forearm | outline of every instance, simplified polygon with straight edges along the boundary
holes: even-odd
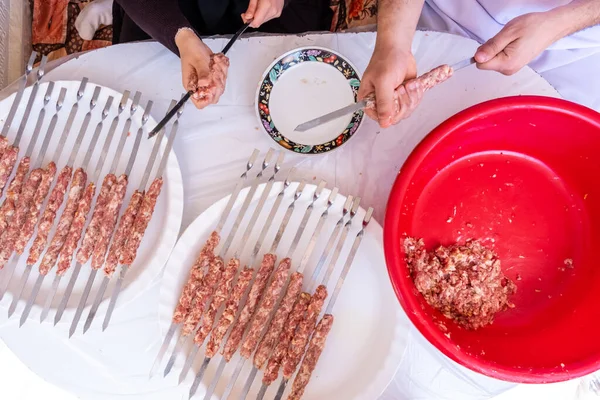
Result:
[[[557,26],[558,28],[556,40],[592,26],[600,24],[600,0],[574,0],[568,4],[549,11],[549,15],[557,19]]]
[[[420,15],[423,7],[424,0],[379,0],[378,5],[377,28],[377,45],[387,47],[400,47],[409,52]]]
[[[182,12],[180,8],[177,0],[117,0],[117,3],[122,7],[125,12],[142,30],[176,54],[180,54],[174,39],[178,30],[185,27],[193,28]]]

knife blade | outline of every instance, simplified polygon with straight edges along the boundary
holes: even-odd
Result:
[[[310,120],[299,125],[295,129],[296,132],[305,132],[316,127],[341,117],[355,112],[366,107],[367,103],[366,99],[358,102],[323,115],[317,118]],[[450,66],[453,72],[455,72],[468,66],[476,62],[474,58],[470,58],[461,61]]]

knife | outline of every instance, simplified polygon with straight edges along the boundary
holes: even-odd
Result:
[[[355,112],[366,107],[368,103],[372,101],[373,97],[368,97],[358,102],[350,105],[298,125],[294,130],[298,132],[304,132],[321,125],[341,117]],[[452,73],[448,74],[448,76],[442,80],[436,81],[429,81],[425,83],[424,90],[427,90],[449,78],[453,73],[476,62],[474,58],[469,59],[463,60],[450,66]],[[430,76],[433,71],[437,70],[437,68],[416,78],[417,79],[424,81]]]

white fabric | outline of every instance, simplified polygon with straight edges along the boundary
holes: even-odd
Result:
[[[179,133],[174,147],[182,169],[185,200],[182,231],[210,205],[231,191],[252,148],[257,147],[263,151],[276,145],[260,128],[254,105],[256,89],[266,67],[278,56],[294,48],[311,45],[332,48],[345,56],[362,72],[366,68],[374,47],[375,33],[354,34],[318,34],[299,36],[259,36],[240,40],[230,51],[231,64],[227,89],[219,104],[198,112],[188,105],[180,121]],[[147,375],[164,333],[159,331],[156,314],[160,281],[156,281],[136,298],[115,312],[112,325],[103,335],[96,324],[84,337],[79,333],[67,340],[68,321],[57,328],[30,322],[19,330],[16,318],[6,321],[6,310],[10,295],[0,303],[0,336],[21,361],[42,378],[86,400],[168,400],[185,398],[188,387],[176,387],[177,374],[148,381]],[[521,94],[558,95],[545,81],[528,68],[511,77],[472,68],[457,73],[451,80],[427,93],[421,106],[411,118],[387,130],[380,130],[373,121],[367,120],[351,141],[338,150],[326,155],[307,157],[287,153],[284,170],[295,164],[302,176],[310,181],[322,178],[327,180],[329,187],[338,186],[342,193],[361,195],[364,204],[375,207],[377,220],[381,222],[390,189],[400,167],[415,145],[434,127],[455,113],[476,103],[503,96]],[[488,399],[507,390],[503,400],[542,398],[546,400],[568,400],[573,398],[577,382],[542,387],[513,385],[476,374],[447,360],[414,330],[410,334],[408,347],[395,379],[383,395],[382,400]],[[179,98],[182,91],[179,60],[156,42],[115,46],[90,52],[68,62],[48,73],[46,79],[55,80],[90,78],[90,82],[111,87],[116,90],[143,91],[142,103],[149,99],[156,100],[151,115],[159,119],[172,98]],[[452,35],[418,31],[413,46],[419,70],[426,70],[443,63],[453,63],[471,56],[477,47],[477,42]],[[11,385],[11,371],[22,371],[22,366],[13,368],[16,361],[0,358],[0,388]],[[221,50],[225,43],[224,38],[206,41],[213,50]],[[9,399],[31,399],[17,392],[13,397],[0,396]],[[58,395],[52,399],[71,400]]]
[[[75,22],[75,26],[81,38],[85,40],[92,40],[95,33],[101,25],[112,25],[112,8],[113,0],[95,0],[87,5],[79,14]]]
[[[529,65],[539,73],[566,98],[600,111],[600,80],[597,75],[600,64],[600,24],[581,31],[560,40],[552,45]],[[419,24],[419,28],[453,33],[472,38],[482,43],[494,36],[511,20],[517,16],[532,12],[543,12],[568,3],[569,0],[427,0]]]

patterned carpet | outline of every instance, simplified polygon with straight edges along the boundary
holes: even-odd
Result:
[[[94,0],[30,0],[32,11],[32,48],[39,53],[48,55],[51,61],[70,54],[100,48],[111,45],[112,41],[112,26],[101,26],[92,40],[83,40],[79,35],[75,26],[75,21],[80,12]],[[331,31],[337,32],[359,28],[363,26],[376,24],[377,6],[377,0],[331,0],[331,6],[335,13],[332,22]]]

